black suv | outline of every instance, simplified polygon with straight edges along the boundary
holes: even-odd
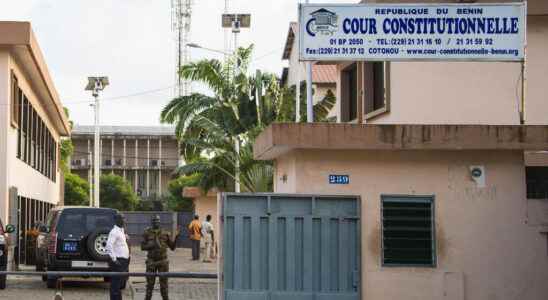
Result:
[[[82,207],[60,207],[50,211],[45,228],[41,230],[45,237],[38,250],[38,264],[39,268],[45,267],[48,271],[109,271],[109,257],[107,253],[106,246],[108,235],[114,224],[114,217],[118,213],[115,209]],[[59,277],[47,276],[45,280],[48,288],[56,288]],[[106,276],[105,281],[110,280]]]

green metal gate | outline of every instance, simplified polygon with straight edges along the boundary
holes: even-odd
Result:
[[[360,299],[360,203],[358,197],[336,196],[319,196],[267,194],[224,194],[222,200],[223,254],[222,291],[226,300],[253,300],[257,299],[272,300],[319,300]]]

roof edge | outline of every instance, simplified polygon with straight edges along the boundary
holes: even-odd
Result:
[[[328,123],[277,123],[271,125],[258,136],[254,145],[254,158],[261,160],[269,160],[274,159],[292,150],[303,149],[332,150],[451,150],[455,151],[468,150],[541,150],[548,149],[548,125],[417,125],[400,124],[396,125]]]

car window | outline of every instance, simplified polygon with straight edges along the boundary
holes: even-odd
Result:
[[[114,214],[109,213],[85,212],[74,212],[66,213],[62,213],[58,223],[58,231],[62,233],[81,234],[85,234],[99,228],[112,228],[114,224]]]

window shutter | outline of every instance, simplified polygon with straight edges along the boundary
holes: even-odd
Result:
[[[435,267],[436,263],[435,256],[435,235],[434,208],[433,197],[399,196],[384,196],[382,199],[382,229],[383,265],[388,266],[416,266]]]
[[[13,71],[11,73],[11,107],[10,105],[11,111],[11,123],[12,127],[17,128],[19,127],[19,122],[20,124],[19,118],[20,114],[19,113],[20,109],[19,104],[19,99],[20,95],[19,90],[18,81]]]

